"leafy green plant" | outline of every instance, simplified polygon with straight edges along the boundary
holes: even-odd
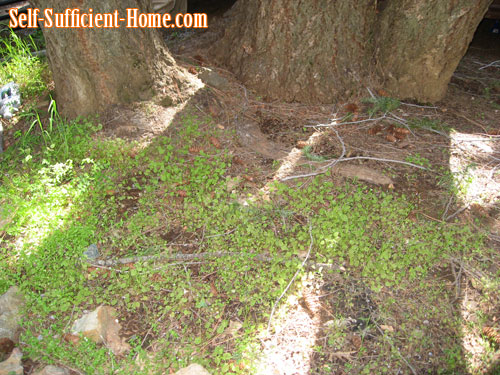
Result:
[[[370,117],[376,114],[380,113],[385,114],[393,111],[400,107],[401,103],[399,100],[393,98],[387,97],[376,97],[374,98],[367,98],[362,101],[365,103],[372,104],[371,108],[367,111]]]
[[[302,151],[302,152],[307,159],[311,161],[320,162],[324,161],[327,159],[326,158],[320,155],[315,154],[312,150],[312,146],[308,145],[309,146],[304,147]]]
[[[40,58],[33,56],[32,52],[37,50],[38,47],[32,38],[23,39],[12,31],[8,39],[0,41],[0,56],[5,60],[0,67],[0,86],[12,81],[20,85],[21,92],[24,97],[28,97],[34,95],[39,95],[47,89],[44,77],[47,71],[47,64],[41,61]]]
[[[429,118],[413,118],[407,121],[410,128],[419,129],[429,130],[444,131],[449,131],[450,129],[446,124],[442,123],[438,120],[434,120]]]

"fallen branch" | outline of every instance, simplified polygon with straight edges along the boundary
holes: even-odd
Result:
[[[345,122],[337,123],[335,119],[330,123],[329,124],[325,124],[307,125],[304,127],[309,128],[316,128],[327,127],[331,127],[331,128],[343,125],[356,124],[368,122],[372,122],[381,121],[379,120],[387,119],[388,117],[384,115],[384,116],[376,118],[365,119],[363,120]]]
[[[88,263],[93,266],[98,267],[109,267],[142,262],[159,261],[184,261],[201,260],[213,258],[220,258],[226,256],[232,256],[236,257],[249,256],[253,257],[252,259],[264,261],[270,261],[271,258],[252,253],[217,252],[212,253],[184,254],[166,254],[164,253],[155,255],[130,257],[115,259],[93,261]]]
[[[276,260],[275,258],[269,256],[253,253],[223,252],[216,252],[212,253],[182,254],[166,254],[164,253],[155,255],[130,257],[114,259],[91,261],[86,261],[90,266],[108,269],[120,272],[119,270],[108,268],[113,266],[124,265],[143,262],[160,261],[179,261],[174,265],[180,265],[185,264],[190,261],[203,260],[219,258],[227,256],[236,257],[248,257],[255,261],[266,262],[272,262]],[[345,268],[334,264],[322,263],[313,263],[310,265],[319,268],[326,268],[339,271],[345,271]],[[284,263],[290,260],[283,259],[278,263]],[[303,259],[300,256],[299,259]]]
[[[401,164],[428,171],[431,171],[428,168],[408,162],[403,161],[399,160],[387,159],[371,157],[357,156],[355,157],[343,158],[335,159],[334,162],[328,164],[320,170],[321,171],[305,174],[286,177],[280,180],[283,182],[295,179],[312,177],[324,174],[325,173],[339,162],[342,162],[354,160],[371,160],[385,162]]]
[[[489,67],[500,67],[500,60],[495,60],[497,61],[494,61],[481,67],[481,68],[478,69],[481,70],[485,69]]]

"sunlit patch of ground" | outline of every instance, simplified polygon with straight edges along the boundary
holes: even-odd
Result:
[[[319,302],[319,295],[310,287],[304,286],[298,291],[299,295],[291,295],[279,311],[274,330],[263,332],[260,338],[263,348],[261,357],[256,367],[255,375],[306,375],[310,373],[311,366],[310,362],[314,351],[314,347],[320,327]]]
[[[464,204],[469,204],[476,203],[484,205],[489,205],[494,203],[500,196],[500,152],[498,151],[499,141],[498,137],[494,138],[490,136],[453,132],[451,133],[450,168],[455,177],[455,186],[457,189],[458,196],[462,199]]]

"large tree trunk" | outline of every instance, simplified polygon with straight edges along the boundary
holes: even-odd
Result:
[[[128,29],[123,25],[118,29],[80,28],[76,29],[43,28],[47,46],[47,54],[55,83],[58,106],[64,115],[71,117],[101,112],[111,105],[119,103],[126,103],[149,98],[157,94],[166,96],[168,101],[173,103],[183,100],[190,88],[188,74],[179,68],[172,57],[163,45],[158,32],[153,29]],[[150,0],[75,0],[71,1],[61,0],[33,0],[34,6],[41,9],[53,8],[55,12],[63,12],[67,8],[78,8],[83,12],[87,12],[90,7],[95,13],[111,13],[118,9],[121,17],[126,17],[125,8],[150,9]]]
[[[396,96],[427,102],[435,102],[443,97],[452,74],[470,42],[475,31],[491,0],[380,0],[309,0],[240,0],[231,11],[232,19],[215,51],[215,56],[226,65],[244,81],[269,98],[291,101],[330,103],[339,100],[346,100],[351,93],[364,85],[386,87],[390,93]]]
[[[312,0],[308,1],[294,0],[239,0],[231,11],[232,20],[214,54],[220,61],[224,63],[245,82],[270,98],[291,101],[331,103],[338,98],[347,96],[369,76],[368,66],[374,51],[371,41],[371,27],[375,19],[376,10],[372,0]]]
[[[449,82],[460,61],[465,54],[477,27],[492,1],[488,0],[448,0],[444,1],[428,0],[388,0],[377,25],[377,64],[387,91],[400,98],[412,98],[424,102],[436,102],[444,97]]]

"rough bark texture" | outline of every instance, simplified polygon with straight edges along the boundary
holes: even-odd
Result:
[[[427,0],[387,0],[387,6],[381,14],[377,29],[377,65],[380,73],[383,78],[385,88],[393,95],[402,98],[409,98],[416,99],[422,102],[436,102],[444,97],[449,82],[460,61],[465,54],[477,27],[492,1],[488,0],[449,0],[445,1]]]
[[[268,97],[290,101],[329,103],[341,97],[347,96],[364,80],[369,76],[368,66],[374,51],[371,41],[371,28],[376,16],[376,9],[373,0],[312,0],[308,1],[294,0],[239,0],[228,15],[232,18],[223,38],[214,51],[214,55],[244,81]]]
[[[174,60],[163,45],[158,32],[153,29],[127,29],[124,24],[118,29],[67,29],[45,28],[43,30],[47,45],[47,54],[55,83],[58,105],[64,115],[71,117],[101,112],[111,105],[150,98],[155,94],[165,95],[168,101],[175,102],[182,100],[189,89],[188,75],[177,66]],[[55,12],[62,12],[67,8],[80,8],[82,12],[87,12],[90,7],[95,13],[111,13],[118,9],[121,17],[126,17],[125,8],[149,9],[149,0],[35,0],[33,5],[40,9],[53,8]]]
[[[362,85],[385,87],[392,95],[424,102],[435,102],[443,97],[452,74],[466,50],[480,21],[492,0],[378,0],[309,0],[239,0],[230,12],[231,19],[224,36],[216,47],[214,55],[241,79],[269,98],[292,101],[329,103],[342,100]]]

